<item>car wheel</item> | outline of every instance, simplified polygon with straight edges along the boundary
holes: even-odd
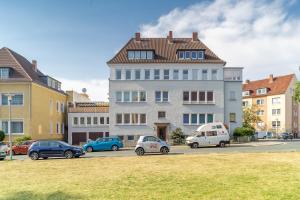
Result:
[[[93,152],[93,148],[89,146],[88,148],[87,146],[87,152]]]
[[[30,154],[30,158],[33,160],[38,160],[39,158],[39,154],[36,152],[34,152]]]
[[[219,145],[220,148],[224,148],[225,146],[225,142],[221,141]]]
[[[169,150],[167,147],[162,147],[160,150],[161,153],[164,154],[168,154]]]
[[[199,146],[197,142],[194,142],[191,146],[191,148],[198,148],[198,146]]]
[[[43,157],[43,159],[48,159],[48,157]]]
[[[120,148],[116,145],[114,145],[111,147],[112,151],[118,151],[119,149]]]
[[[141,148],[137,148],[136,151],[135,151],[138,156],[143,156],[145,152],[144,153],[144,149],[140,147]]]
[[[69,151],[66,151],[64,155],[65,155],[65,158],[69,159],[73,158],[73,152],[68,150]]]

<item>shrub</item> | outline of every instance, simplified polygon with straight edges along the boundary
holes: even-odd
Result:
[[[0,130],[0,142],[4,140],[5,137],[5,133],[4,132]]]
[[[29,136],[21,136],[23,137],[16,138],[15,141],[17,144],[21,144],[23,142],[27,140],[31,140],[31,137]]]
[[[249,136],[253,136],[254,135],[254,131],[253,128],[247,127],[239,127],[235,129],[233,135],[235,137]]]
[[[181,128],[176,128],[176,130],[172,131],[171,134],[171,139],[172,139],[174,144],[184,144],[184,141],[185,137],[183,133]]]

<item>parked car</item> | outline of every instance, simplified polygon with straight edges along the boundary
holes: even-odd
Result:
[[[291,140],[294,138],[292,133],[283,133],[279,136],[283,139],[286,140],[290,139]]]
[[[13,155],[17,155],[19,154],[23,155],[27,155],[29,147],[30,147],[33,142],[36,142],[33,140],[27,140],[29,141],[25,141],[20,144],[16,145],[13,145],[12,150]],[[9,154],[10,152],[10,148],[7,148],[6,153]]]
[[[85,154],[82,148],[70,145],[67,143],[60,141],[37,141],[33,143],[32,144],[28,151],[28,156],[33,160],[37,160],[40,158],[46,159],[49,157],[64,157],[68,159],[70,159],[74,157],[77,158]]]
[[[255,137],[258,139],[263,139],[272,138],[273,137],[273,133],[272,132],[264,131],[259,131],[255,132]]]
[[[91,152],[95,151],[108,150],[116,151],[120,149],[121,148],[123,148],[123,144],[121,140],[117,137],[111,137],[107,138],[98,138],[97,140],[93,141],[94,140],[89,140],[88,143],[84,144],[83,147],[84,151]]]
[[[4,160],[6,157],[6,146],[5,145],[1,145],[0,148],[0,160]]]
[[[166,142],[154,136],[140,136],[136,146],[135,149],[136,154],[140,156],[144,155],[144,153],[157,153],[168,154],[170,150],[170,145]]]
[[[230,143],[230,139],[229,134],[223,123],[219,122],[215,122],[217,123],[208,123],[200,126],[193,134],[193,135],[186,138],[186,144],[192,148],[197,148],[201,146],[206,146],[215,145],[221,147],[225,147],[225,145]]]

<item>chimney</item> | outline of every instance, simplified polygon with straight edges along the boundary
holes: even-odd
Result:
[[[270,74],[269,77],[269,83],[273,83],[274,79],[273,74]]]
[[[167,37],[169,43],[172,43],[173,41],[173,32],[171,31],[169,31],[169,35]]]
[[[36,73],[37,71],[37,61],[36,60],[32,60],[32,68]]]
[[[135,35],[135,41],[141,41],[141,36],[140,32],[136,32]]]
[[[192,41],[198,41],[199,40],[198,37],[198,32],[193,32],[192,37]]]
[[[248,84],[250,83],[250,80],[248,78],[245,83]]]

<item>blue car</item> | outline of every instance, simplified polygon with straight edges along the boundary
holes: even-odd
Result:
[[[85,144],[83,146],[84,151],[91,152],[96,151],[107,150],[111,150],[116,151],[123,147],[123,143],[122,142],[119,138],[115,137],[116,138],[113,137],[109,138],[98,138],[98,139],[94,141],[92,140]]]
[[[35,141],[30,147],[28,151],[28,156],[33,160],[37,160],[40,158],[46,159],[49,157],[64,157],[68,159],[70,159],[74,157],[77,158],[85,154],[82,148],[70,145],[67,143],[60,141]]]

